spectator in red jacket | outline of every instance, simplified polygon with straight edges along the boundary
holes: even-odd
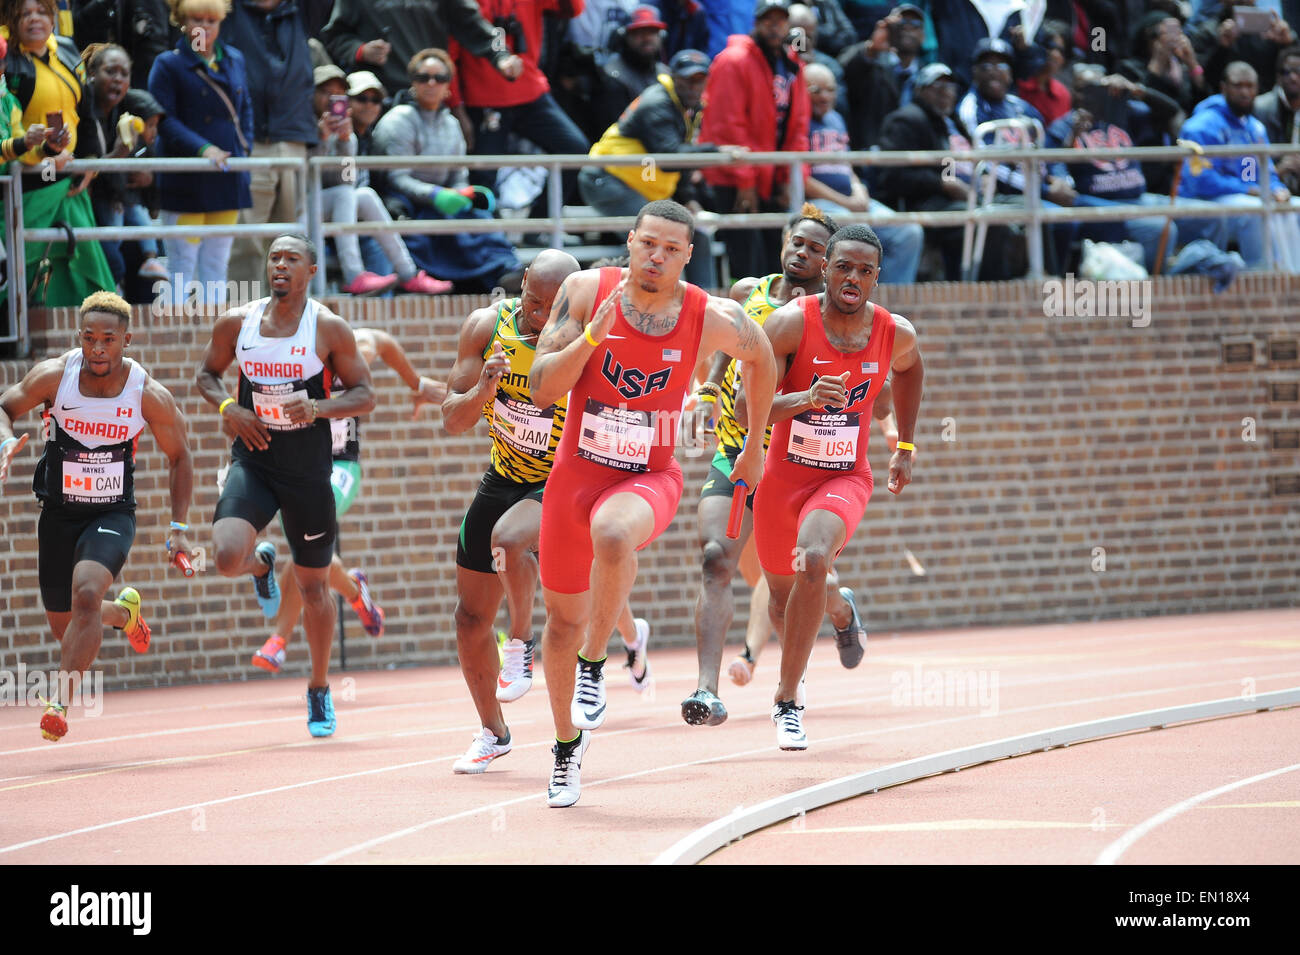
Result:
[[[789,0],[758,0],[752,34],[730,36],[726,48],[714,59],[704,96],[704,112],[699,141],[746,147],[753,151],[807,151],[809,142],[810,102],[801,61],[785,43],[789,28]],[[708,168],[703,175],[714,189],[714,209],[726,213],[785,212],[789,206],[789,170],[786,166],[748,166]],[[779,231],[762,231],[728,230],[726,242],[732,276],[764,275],[779,256]]]
[[[516,80],[507,80],[489,60],[469,54],[458,42],[450,49],[455,61],[461,97],[468,110],[474,132],[471,152],[481,155],[504,155],[512,153],[509,140],[511,134],[526,139],[550,155],[586,154],[591,144],[552,96],[548,79],[538,65],[543,45],[543,14],[550,13],[568,19],[582,12],[585,0],[478,0],[482,15],[499,29],[497,44],[502,44],[523,62],[522,71]],[[577,168],[563,172],[565,201],[577,201]],[[472,183],[496,189],[495,176],[489,171],[471,174]],[[535,214],[546,215],[547,195],[545,189],[534,206]]]

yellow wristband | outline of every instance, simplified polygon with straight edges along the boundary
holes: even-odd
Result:
[[[599,347],[600,343],[591,336],[590,325],[589,325],[584,328],[583,337],[594,347]]]
[[[915,445],[909,442],[898,441],[896,446],[898,450],[915,451]]]
[[[231,404],[236,403],[236,399],[232,397],[228,397],[220,403],[218,410],[219,415],[223,415],[227,406]]]
[[[705,402],[716,403],[718,397],[709,393],[701,392],[697,395],[699,402]]]

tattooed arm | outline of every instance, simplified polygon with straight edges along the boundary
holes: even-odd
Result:
[[[549,320],[540,334],[530,375],[530,387],[534,406],[547,408],[569,392],[580,376],[594,348],[583,334],[590,315],[592,337],[599,341],[604,338],[613,319],[613,305],[621,295],[622,283],[615,290],[594,317],[590,314],[599,282],[599,271],[592,270],[575,273],[566,278],[555,298]]]

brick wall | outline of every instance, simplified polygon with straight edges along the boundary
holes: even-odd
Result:
[[[913,320],[921,333],[927,374],[914,482],[899,499],[883,488],[887,458],[877,436],[870,459],[880,478],[868,514],[839,564],[844,580],[868,594],[868,627],[881,631],[1296,605],[1300,563],[1300,496],[1273,496],[1274,479],[1300,475],[1300,451],[1271,451],[1274,428],[1300,428],[1300,406],[1269,403],[1269,384],[1300,382],[1298,366],[1268,364],[1268,341],[1300,335],[1300,277],[1245,276],[1223,296],[1195,278],[1157,279],[1150,327],[1132,328],[1128,318],[1046,318],[1039,283],[887,287],[879,300]],[[485,427],[455,438],[444,434],[436,412],[410,423],[408,393],[390,370],[375,372],[381,405],[363,426],[364,492],[340,526],[346,563],[364,566],[388,616],[387,634],[376,642],[365,637],[349,610],[344,615],[350,668],[453,662],[454,548],[459,521],[487,461]],[[119,636],[106,639],[99,661],[111,686],[248,678],[248,659],[268,633],[245,580],[225,581],[210,569],[189,582],[163,566],[167,493],[164,461],[146,432],[138,461],[139,531],[123,579],[142,591],[154,633],[153,650],[138,657]],[[39,442],[34,441],[15,468],[0,504],[0,668],[57,662],[57,648],[46,630],[38,593],[34,502],[28,489]],[[198,542],[216,501],[214,475],[227,450],[212,410],[198,399],[191,379],[209,333],[206,319],[140,313],[131,352],[182,401],[195,451]],[[688,489],[674,527],[644,554],[633,604],[653,620],[658,643],[690,644],[696,590],[695,495],[707,469],[707,456],[682,456]],[[456,298],[331,301],[353,324],[385,328],[403,341],[417,368],[447,375],[461,321],[478,300]],[[37,318],[36,356],[58,353],[72,338],[74,313],[64,310]],[[1254,341],[1254,365],[1241,369],[1222,364],[1223,339]],[[5,386],[17,380],[30,365],[6,360],[0,368]],[[287,672],[305,673],[306,646],[299,638]],[[1254,419],[1256,441],[1242,440],[1245,418]],[[925,577],[912,573],[905,548],[925,567]],[[739,637],[745,614],[739,598],[733,638]],[[286,554],[277,524],[268,530]],[[34,418],[19,423],[36,437]]]

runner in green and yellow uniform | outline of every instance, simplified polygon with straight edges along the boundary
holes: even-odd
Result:
[[[480,773],[512,747],[500,704],[518,699],[531,688],[534,644],[531,634],[532,609],[538,580],[536,555],[541,517],[541,499],[565,421],[566,400],[541,410],[532,404],[529,380],[538,335],[548,320],[553,302],[565,277],[581,268],[572,255],[547,249],[526,270],[520,296],[472,312],[462,329],[457,358],[443,406],[444,426],[452,435],[470,430],[483,417],[491,428],[491,461],[462,523],[456,549],[458,600],[455,617],[459,661],[483,727],[464,757],[452,766],[455,773]],[[633,664],[633,685],[642,690],[650,678],[644,657],[648,627],[625,610],[618,628],[639,658]],[[510,618],[510,636],[499,658],[492,626],[504,593]]]

